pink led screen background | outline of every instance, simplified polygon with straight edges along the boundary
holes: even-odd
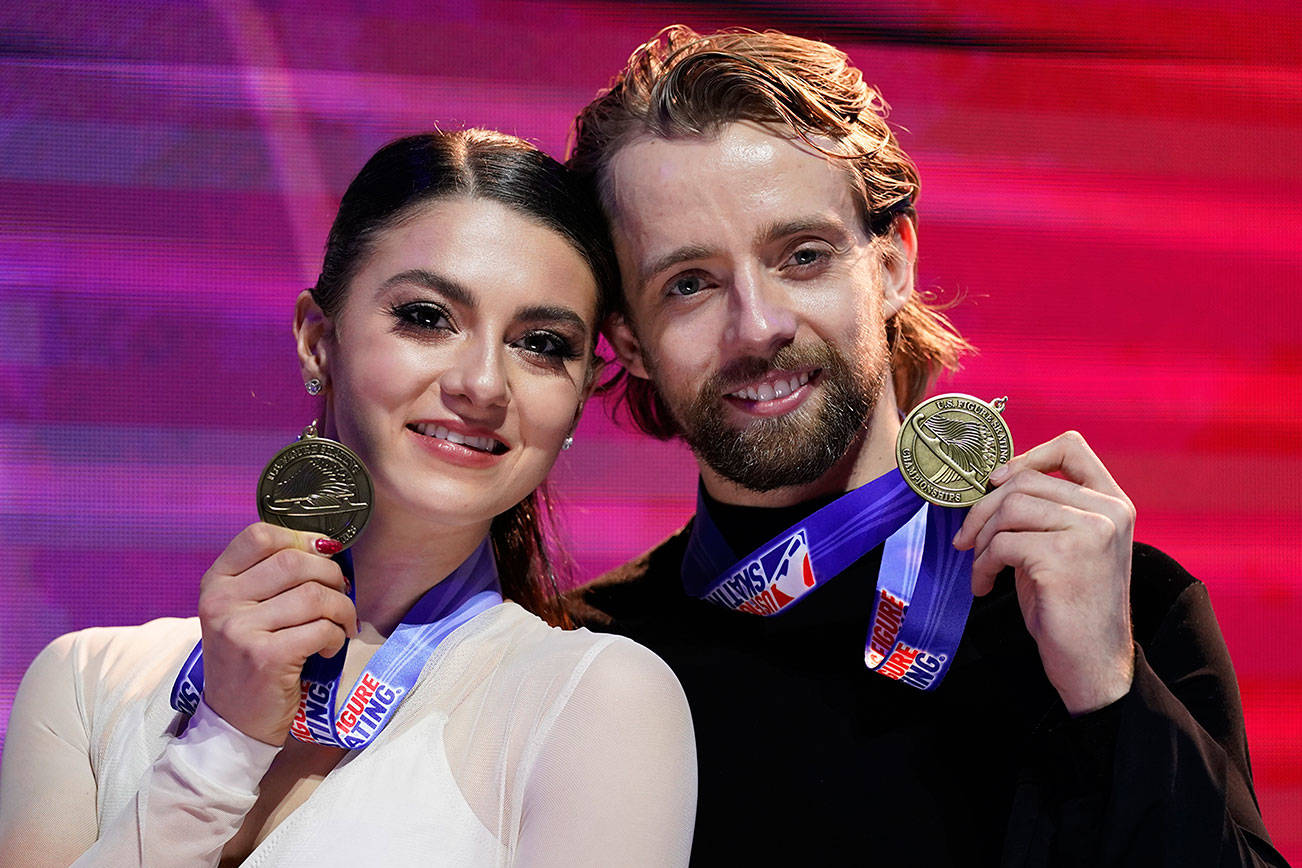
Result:
[[[1302,651],[1296,646],[1302,611],[1299,481],[1302,476],[1302,304],[1302,15],[1291,2],[976,2],[751,4],[427,2],[143,2],[6,4],[0,14],[0,490],[4,548],[0,580],[0,722],[29,660],[52,637],[74,628],[193,613],[198,577],[237,529],[253,519],[252,484],[264,461],[310,420],[287,330],[296,291],[314,280],[336,197],[367,155],[389,138],[435,125],[500,127],[562,155],[570,120],[637,44],[666,24],[774,26],[840,44],[885,92],[923,176],[921,284],[962,300],[952,316],[982,350],[946,388],[1010,398],[1007,417],[1023,449],[1071,426],[1083,431],[1139,507],[1138,537],[1164,548],[1207,583],[1240,676],[1258,795],[1277,846],[1302,861]],[[592,576],[649,546],[690,513],[694,466],[685,452],[618,429],[593,406],[555,474],[580,576]]]

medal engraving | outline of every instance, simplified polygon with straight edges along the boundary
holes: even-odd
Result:
[[[997,466],[1009,460],[1013,453],[1011,434],[1000,413],[1005,399],[998,399],[991,404],[965,394],[944,394],[925,401],[908,414],[902,424],[897,441],[897,462],[902,475],[911,488],[927,501],[940,505],[958,507],[972,505],[986,493],[989,474]]]
[[[353,543],[368,520],[373,501],[372,483],[368,472],[358,456],[340,442],[317,436],[315,426],[310,424],[299,440],[283,448],[273,456],[259,478],[257,501],[259,516],[263,521],[296,530],[326,534],[346,547]]]

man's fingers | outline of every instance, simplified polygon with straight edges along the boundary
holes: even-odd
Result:
[[[1089,446],[1082,435],[1075,431],[1068,431],[1009,460],[1004,473],[992,476],[992,483],[1001,484],[1022,469],[1032,469],[1045,474],[1060,473],[1068,480],[1091,489],[1116,497],[1125,496],[1105,466]]]
[[[1045,543],[1045,539],[1055,532],[1007,531],[995,534],[984,549],[979,552],[973,562],[971,586],[974,595],[982,596],[992,591],[997,575],[1008,565],[1019,570],[1025,568],[1034,548]]]
[[[954,540],[954,546],[960,550],[980,545],[977,541],[983,529],[995,514],[1006,508],[1010,500],[1017,501],[1028,497],[1062,505],[1086,512],[1099,512],[1119,521],[1130,508],[1129,502],[1084,487],[1065,479],[1049,476],[1034,470],[1024,468],[1006,479],[1000,487],[986,495],[971,508]]]
[[[991,539],[998,533],[1008,531],[1019,532],[1023,531],[1042,532],[1065,530],[1073,526],[1083,514],[1081,510],[1023,492],[1013,492],[1000,501],[999,508],[981,525],[973,545],[978,555],[987,547]]]
[[[991,483],[997,486],[971,508],[953,542],[956,548],[963,550],[974,545],[981,528],[1002,505],[1003,500],[1014,491],[1020,491],[1087,511],[1101,512],[1119,524],[1134,523],[1134,506],[1078,432],[1069,431],[1014,458],[991,474]],[[1060,472],[1065,479],[1048,475]]]

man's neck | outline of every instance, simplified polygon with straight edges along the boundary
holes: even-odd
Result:
[[[801,503],[820,496],[850,491],[895,468],[896,462],[895,446],[900,426],[898,410],[891,378],[887,378],[886,384],[860,434],[841,458],[828,471],[812,482],[760,492],[746,488],[720,475],[698,459],[703,485],[712,498],[722,503],[743,506],[781,507]]]

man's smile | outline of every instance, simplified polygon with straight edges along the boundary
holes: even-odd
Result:
[[[726,402],[749,416],[773,417],[785,415],[803,404],[820,382],[822,368],[809,368],[797,371],[780,370],[771,372],[725,394]]]

